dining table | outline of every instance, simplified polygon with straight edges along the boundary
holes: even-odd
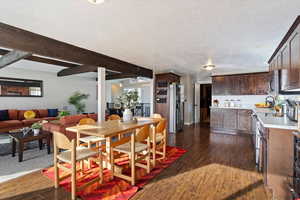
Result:
[[[155,141],[156,137],[155,136],[155,132],[156,128],[155,128],[160,121],[160,119],[143,117],[139,117],[135,122],[123,122],[120,120],[114,120],[97,122],[96,124],[90,125],[78,125],[66,128],[67,131],[72,132],[76,135],[79,146],[79,139],[81,135],[90,136],[96,136],[105,140],[105,149],[107,157],[106,159],[107,161],[106,165],[108,169],[113,171],[114,163],[112,163],[113,157],[112,159],[113,154],[112,149],[112,139],[120,135],[129,134],[131,138],[130,142],[134,144],[135,142],[135,137],[136,131],[146,125],[150,125],[152,127],[150,137],[152,137],[152,141]],[[156,158],[155,155],[156,142],[154,142],[151,150],[153,154],[152,161],[152,167],[155,167],[156,162],[155,161]]]

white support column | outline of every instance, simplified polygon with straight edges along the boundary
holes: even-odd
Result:
[[[105,117],[106,103],[106,93],[105,89],[106,89],[105,79],[106,77],[105,68],[99,67],[98,70],[98,84],[97,82],[98,88],[98,121],[105,121]]]
[[[150,84],[150,116],[153,115],[154,111],[155,99],[154,100],[155,96],[154,93],[155,95],[155,73],[153,70],[153,77]]]

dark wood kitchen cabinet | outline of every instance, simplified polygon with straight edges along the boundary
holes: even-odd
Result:
[[[240,109],[220,108],[211,108],[211,114],[210,125],[212,132],[231,134],[253,134],[252,127],[252,120],[251,118],[252,110],[244,109]]]
[[[268,94],[269,88],[270,77],[269,72],[261,72],[263,73],[241,74],[233,75],[213,76],[212,79],[213,96],[228,95],[264,95]]]
[[[289,90],[300,89],[300,17],[299,15],[280,43],[271,57],[268,62],[270,70],[280,70],[280,85],[281,93],[287,92]],[[276,67],[274,67],[274,63],[276,63]]]
[[[237,114],[238,118],[237,129],[240,130],[248,131],[252,131],[252,120],[251,116],[252,112],[253,111],[245,109],[242,109],[238,110],[238,116]]]

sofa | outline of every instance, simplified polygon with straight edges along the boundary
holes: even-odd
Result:
[[[20,128],[27,127],[31,126],[33,123],[44,120],[50,121],[59,119],[57,117],[49,116],[49,110],[47,109],[35,109],[31,110],[34,111],[36,116],[32,119],[25,119],[24,114],[27,110],[21,110],[12,109],[8,110],[3,110],[1,111],[5,111],[8,115],[1,119],[0,120],[0,133],[4,133],[12,130]],[[54,109],[49,109],[52,110]]]
[[[75,134],[72,132],[67,131],[66,128],[69,127],[77,125],[81,119],[86,118],[91,118],[97,121],[97,114],[81,114],[77,115],[65,116],[57,120],[48,122],[43,124],[43,130],[45,130],[51,132],[57,131],[62,133],[66,135],[69,139],[73,139],[76,138],[76,134]]]

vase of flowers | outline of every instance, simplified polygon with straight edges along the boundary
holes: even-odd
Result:
[[[123,116],[123,121],[125,122],[132,121],[133,119],[133,114],[131,110],[135,108],[138,103],[138,99],[139,99],[137,90],[133,90],[123,93],[119,98],[118,96],[118,100],[124,109]]]

